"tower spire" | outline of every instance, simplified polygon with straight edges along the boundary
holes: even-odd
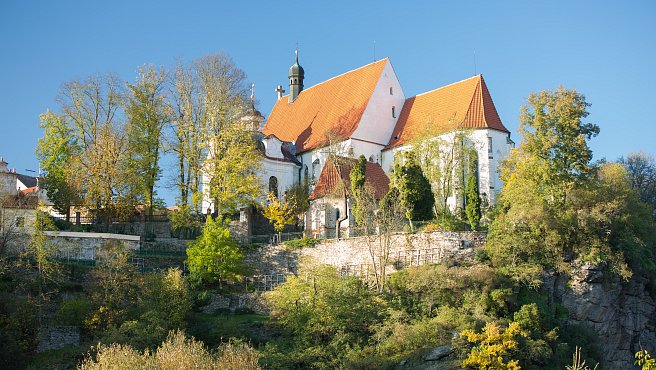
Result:
[[[290,67],[288,76],[289,78],[289,84],[290,92],[288,100],[290,104],[295,100],[303,89],[304,69],[299,65],[298,56],[298,46],[295,51],[295,64]]]

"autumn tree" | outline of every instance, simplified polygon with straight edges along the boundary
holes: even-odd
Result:
[[[69,164],[79,180],[79,188],[85,203],[99,210],[111,211],[117,200],[123,197],[128,175],[121,165],[126,158],[124,121],[121,109],[123,102],[122,82],[113,74],[106,75],[94,75],[81,80],[74,80],[63,84],[57,99],[61,106],[63,116],[73,133],[73,139],[79,148],[79,153]]]
[[[159,163],[162,153],[163,130],[170,117],[169,107],[165,99],[164,90],[167,77],[164,70],[149,66],[147,67],[140,67],[136,82],[127,84],[129,92],[126,103],[127,123],[127,146],[128,150],[127,167],[133,178],[133,191],[138,199],[148,207],[148,214],[152,216],[156,193],[155,186],[161,175],[161,167]]]
[[[273,192],[270,192],[267,198],[267,201],[262,203],[262,215],[268,219],[271,224],[273,224],[275,230],[279,235],[283,231],[285,226],[294,223],[296,216],[294,206],[295,201],[292,196],[290,200],[286,193],[280,200]]]

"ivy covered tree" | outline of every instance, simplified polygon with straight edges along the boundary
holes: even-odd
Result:
[[[412,152],[408,152],[397,156],[395,159],[391,181],[392,186],[398,190],[400,203],[405,212],[405,216],[412,225],[412,221],[423,221],[433,219],[434,196],[430,184],[424,175],[422,170]]]

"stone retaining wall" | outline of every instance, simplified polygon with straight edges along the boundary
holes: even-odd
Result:
[[[263,246],[252,252],[246,257],[246,264],[253,269],[252,274],[284,273],[297,274],[299,262],[332,265],[338,268],[344,268],[348,266],[363,266],[372,264],[372,254],[377,259],[386,249],[377,235],[370,237],[359,237],[340,240],[327,240],[314,247],[291,251],[281,244]],[[388,265],[392,266],[392,271],[405,266],[429,263],[438,263],[450,259],[456,259],[462,263],[472,259],[474,248],[483,244],[487,233],[477,232],[427,232],[414,234],[397,234],[390,236]]]

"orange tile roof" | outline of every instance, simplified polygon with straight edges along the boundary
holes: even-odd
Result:
[[[339,173],[336,167],[332,161],[328,160],[323,168],[320,176],[309,198],[313,200],[321,198],[334,192],[337,187],[341,182]],[[365,169],[365,182],[371,185],[375,192],[375,197],[378,201],[385,196],[389,190],[389,179],[380,165],[367,161]],[[350,194],[350,172],[353,165],[358,161],[355,159],[340,157],[340,162],[342,165],[341,178]]]
[[[475,128],[489,128],[509,132],[502,123],[493,102],[482,75],[478,75],[473,77],[406,99],[390,141],[386,149],[406,144],[424,135],[434,135],[458,128],[470,129]]]
[[[277,101],[262,131],[266,135],[273,134],[280,139],[286,141],[295,141],[298,153],[310,150],[325,145],[327,141],[327,133],[331,131],[341,138],[346,139],[355,131],[388,59],[386,58],[332,78],[302,91],[294,102],[289,103],[286,96]]]

